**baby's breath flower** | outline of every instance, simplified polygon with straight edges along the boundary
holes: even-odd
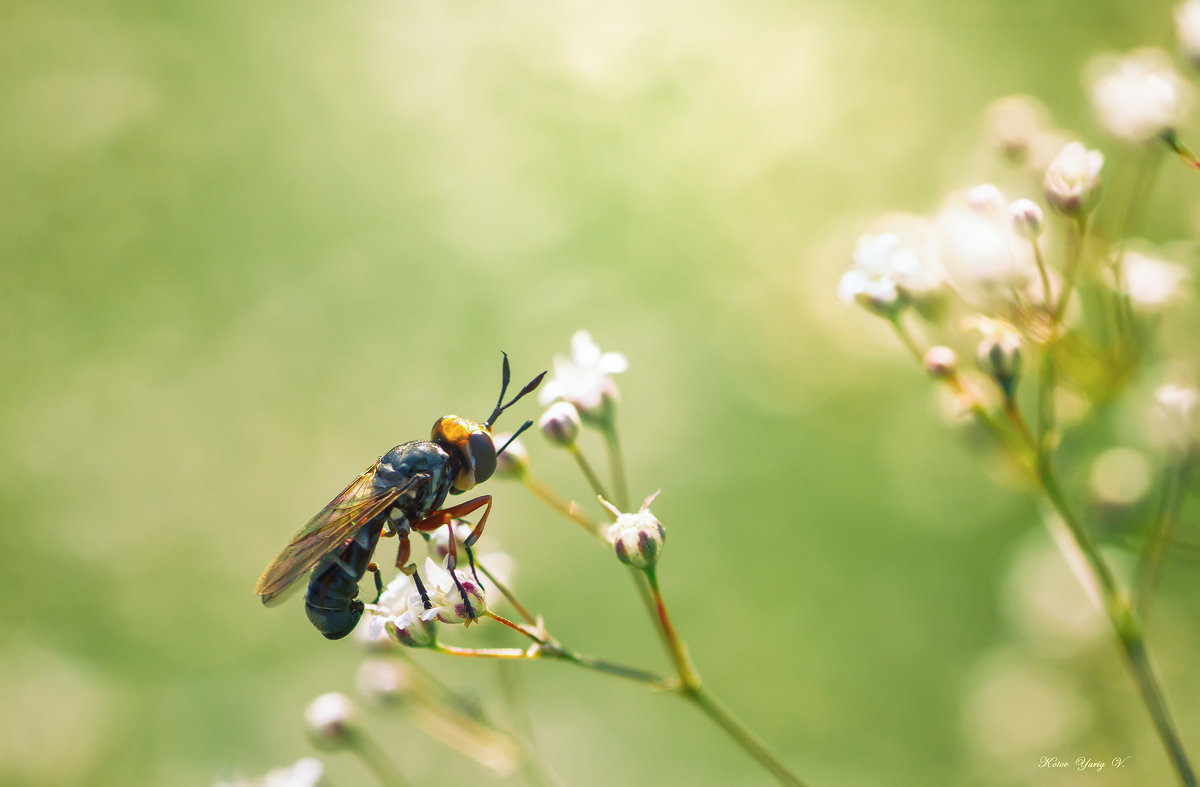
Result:
[[[966,199],[968,206],[975,210],[986,213],[991,212],[999,212],[1005,208],[1005,199],[1000,189],[990,182],[975,187],[967,192]]]
[[[878,235],[865,234],[859,238],[855,249],[853,267],[844,273],[839,282],[838,295],[845,303],[857,302],[869,311],[888,318],[912,300],[927,297],[940,288],[944,282],[944,275],[935,262],[904,243],[896,233],[886,232]]]
[[[1017,243],[1007,214],[1001,201],[998,210],[977,210],[964,203],[961,196],[950,200],[939,212],[936,221],[940,256],[955,283],[971,290],[989,294],[1007,294],[1014,288],[1022,288],[1032,279],[1034,272],[1031,247],[1026,243]]]
[[[985,123],[988,136],[992,144],[1008,157],[1017,161],[1025,161],[1038,136],[1047,124],[1047,113],[1044,106],[1033,97],[1022,95],[1010,95],[994,101],[987,109]]]
[[[1121,256],[1121,269],[1124,290],[1136,304],[1150,308],[1163,305],[1177,296],[1179,287],[1188,278],[1188,273],[1182,266],[1150,257],[1135,251],[1126,251]]]
[[[931,347],[925,354],[923,361],[924,368],[933,378],[941,378],[949,376],[955,372],[957,364],[957,356],[951,348],[939,345]]]
[[[612,352],[603,353],[587,331],[579,330],[572,336],[572,357],[555,356],[553,363],[554,374],[542,384],[538,400],[544,405],[557,400],[564,400],[576,406],[583,418],[603,419],[608,409],[618,397],[618,389],[611,378],[612,374],[624,372],[629,365],[623,354]]]
[[[1166,447],[1180,454],[1191,454],[1200,440],[1200,423],[1197,406],[1200,401],[1200,395],[1195,388],[1173,384],[1165,384],[1155,391],[1155,404],[1150,413],[1153,432]]]
[[[1043,228],[1044,216],[1041,207],[1031,200],[1025,199],[1018,199],[1009,206],[1009,214],[1013,223],[1013,228],[1016,234],[1028,240],[1034,240],[1040,236]]]
[[[570,447],[576,442],[581,426],[580,416],[575,406],[567,401],[558,401],[551,404],[541,416],[538,423],[539,429],[551,444],[561,447]]]
[[[1091,63],[1088,70],[1094,74],[1091,84],[1091,99],[1102,125],[1116,137],[1133,142],[1143,142],[1174,130],[1191,102],[1191,89],[1171,65],[1167,53],[1155,48],[1142,48],[1122,57],[1102,56]]]
[[[318,759],[306,757],[289,766],[273,769],[260,779],[244,779],[238,778],[233,780],[216,782],[214,787],[314,787],[319,783],[324,772],[324,766]]]
[[[1089,210],[1099,192],[1100,184],[1099,174],[1103,165],[1103,156],[1098,150],[1089,150],[1078,142],[1071,142],[1063,148],[1046,170],[1043,186],[1045,196],[1052,207],[1069,217]]]
[[[649,510],[650,505],[659,493],[656,492],[645,500],[638,513],[623,513],[601,497],[600,501],[616,518],[616,522],[607,529],[606,538],[613,546],[618,559],[622,562],[643,569],[655,565],[661,553],[665,540],[665,530],[660,522]]]
[[[1021,340],[1019,334],[1010,326],[999,321],[980,318],[975,321],[975,325],[983,334],[983,338],[977,349],[977,360],[981,369],[997,382],[1006,396],[1011,398],[1020,371],[1021,361]]]
[[[510,441],[512,432],[495,433],[493,440],[497,446],[503,446],[507,443],[505,450],[497,456],[496,476],[509,478],[520,477],[528,469],[530,458],[527,450],[519,437]]]
[[[355,635],[370,646],[377,647],[387,644],[388,638],[410,647],[423,647],[429,645],[433,638],[432,624],[421,621],[421,614],[425,611],[416,584],[411,576],[401,573],[386,587],[377,604],[366,606],[364,619],[355,630]]]
[[[427,557],[422,572],[425,580],[431,608],[421,613],[421,620],[428,621],[436,620],[449,624],[469,623],[488,609],[483,589],[477,585],[471,573],[456,570],[455,575],[469,599],[470,605],[474,613],[474,617],[467,612],[467,600],[459,590],[450,572]]]
[[[1200,67],[1200,0],[1188,0],[1175,7],[1174,13],[1178,40],[1183,53],[1195,67]]]
[[[304,715],[307,730],[315,743],[327,746],[335,746],[343,744],[351,734],[356,720],[357,712],[353,702],[346,695],[336,692],[330,692],[319,696],[312,701],[305,710]]]
[[[394,705],[403,699],[410,689],[410,678],[402,665],[396,658],[380,657],[372,657],[364,660],[358,670],[356,677],[356,685],[363,696],[376,703]]]

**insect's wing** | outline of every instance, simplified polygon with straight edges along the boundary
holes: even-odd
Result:
[[[298,580],[304,577],[325,556],[339,547],[366,523],[387,509],[412,483],[380,490],[374,486],[374,465],[372,465],[327,505],[291,538],[289,542],[264,570],[255,587],[255,593],[261,596],[265,605],[273,605],[283,600],[284,593]]]

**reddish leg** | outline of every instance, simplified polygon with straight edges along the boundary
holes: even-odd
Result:
[[[490,512],[492,499],[490,495],[485,495],[452,507],[434,512],[424,519],[412,525],[412,529],[421,532],[431,532],[442,526],[446,526],[449,530],[447,567],[456,586],[462,596],[468,617],[474,620],[476,616],[465,591],[455,572],[457,561],[456,539],[453,530],[453,519],[467,515],[484,506],[484,512],[478,524],[464,543],[473,574],[478,585],[482,586],[475,571],[474,559],[470,547],[482,532]]]

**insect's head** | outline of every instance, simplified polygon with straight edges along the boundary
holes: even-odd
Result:
[[[448,415],[437,420],[432,431],[432,441],[443,447],[458,460],[458,470],[452,482],[452,492],[464,492],[489,479],[496,469],[497,457],[516,436],[531,426],[532,421],[528,421],[517,430],[505,445],[497,449],[493,441],[491,428],[501,413],[539,385],[546,373],[542,372],[505,404],[503,399],[510,380],[510,371],[507,355],[503,356],[502,385],[495,409],[486,421],[481,423],[460,416]]]

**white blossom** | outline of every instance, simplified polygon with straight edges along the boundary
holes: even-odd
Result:
[[[1179,287],[1188,277],[1188,273],[1183,266],[1157,259],[1135,251],[1126,251],[1121,256],[1121,269],[1123,289],[1135,303],[1145,307],[1156,307],[1167,303],[1178,295]]]
[[[1001,202],[999,211],[974,209],[959,196],[949,201],[935,217],[939,255],[953,281],[968,290],[990,294],[1001,293],[1006,294],[1014,288],[1023,288],[1031,279],[1035,272],[1030,244],[1017,238],[1012,229],[1012,224]]]
[[[422,572],[424,577],[431,607],[421,612],[420,619],[427,622],[437,620],[448,624],[469,623],[487,611],[487,606],[483,589],[477,585],[471,573],[458,570],[454,571],[454,576],[442,566],[427,557]],[[466,592],[466,597],[459,590],[455,580],[455,575]],[[474,615],[469,614],[467,608],[468,597]]]
[[[848,303],[857,302],[872,311],[885,315],[901,307],[911,298],[920,298],[931,294],[942,286],[945,278],[942,269],[929,256],[904,243],[895,232],[885,232],[877,235],[865,234],[858,239],[853,258],[853,267],[842,275],[838,287],[839,298]]]
[[[1065,146],[1046,169],[1043,185],[1044,193],[1050,205],[1066,215],[1073,215],[1089,208],[1099,192],[1100,184],[1099,176],[1103,165],[1103,155],[1097,150],[1089,150],[1079,142],[1071,142]]]
[[[319,783],[324,772],[324,766],[318,759],[306,757],[291,765],[273,769],[260,779],[238,779],[217,782],[213,787],[314,787]]]
[[[1188,0],[1175,7],[1174,13],[1176,25],[1177,36],[1182,52],[1194,66],[1200,66],[1200,0]]]
[[[346,695],[336,692],[330,692],[317,697],[308,705],[304,713],[305,724],[310,734],[315,740],[328,743],[340,741],[348,735],[357,718],[357,712],[353,702]]]
[[[1103,56],[1092,63],[1088,68],[1094,75],[1091,82],[1091,98],[1101,124],[1116,137],[1133,142],[1145,141],[1175,129],[1191,103],[1191,88],[1172,66],[1166,53],[1156,48],[1142,48],[1123,57]]]
[[[628,366],[625,356],[615,352],[602,353],[589,332],[580,329],[572,336],[571,358],[556,355],[553,362],[553,376],[544,382],[539,393],[539,401],[544,405],[557,400],[564,400],[573,404],[585,415],[596,411],[608,399],[615,399],[618,390],[611,378],[612,374],[624,372]]]

